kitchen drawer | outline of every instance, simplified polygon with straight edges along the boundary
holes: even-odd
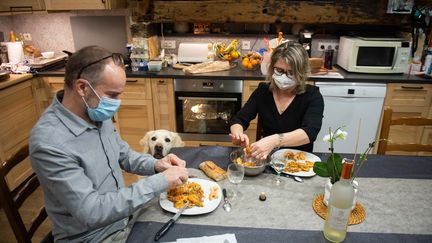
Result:
[[[431,103],[432,95],[432,84],[387,84],[387,92],[385,101],[385,105],[390,106],[425,106],[429,107]]]
[[[127,78],[127,82],[124,90],[122,94],[121,95],[121,99],[143,99],[150,100],[152,99],[151,88],[151,82],[149,79],[141,78]]]

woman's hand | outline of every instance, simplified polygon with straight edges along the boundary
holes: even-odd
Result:
[[[247,135],[243,133],[235,133],[237,134],[230,133],[229,135],[231,136],[232,142],[235,146],[236,145],[240,146],[245,147],[249,145],[249,139]]]
[[[269,136],[263,138],[256,142],[251,144],[250,146],[251,152],[251,156],[255,158],[263,160],[267,158],[267,157],[273,149],[277,146],[279,142],[279,138],[277,134]]]
[[[249,145],[249,139],[247,135],[243,133],[243,128],[242,126],[238,124],[233,124],[230,129],[231,133],[229,134],[232,140],[232,143],[235,145],[241,146],[245,147]]]

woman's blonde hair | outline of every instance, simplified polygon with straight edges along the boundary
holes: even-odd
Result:
[[[271,57],[271,60],[267,74],[266,80],[270,83],[269,89],[272,91],[277,88],[277,87],[272,77],[274,73],[274,66],[276,62],[280,59],[285,60],[291,67],[293,75],[293,79],[296,83],[295,92],[297,94],[301,94],[305,92],[306,86],[306,81],[310,72],[309,61],[309,56],[304,48],[301,44],[290,41],[280,45],[276,48],[274,50]]]

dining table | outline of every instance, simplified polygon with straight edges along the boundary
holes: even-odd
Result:
[[[228,213],[222,208],[223,198],[214,211],[196,215],[181,215],[171,229],[158,242],[174,242],[178,239],[229,234],[233,234],[237,242],[326,242],[323,233],[324,220],[314,212],[312,205],[315,197],[324,193],[324,186],[328,178],[318,176],[304,177],[303,184],[296,181],[290,176],[283,173],[281,185],[275,185],[276,176],[272,168],[267,168],[264,172],[256,176],[247,176],[237,185],[230,183],[228,179],[217,182],[220,187],[237,192],[237,196],[231,200],[232,208]],[[410,156],[370,154],[357,175],[358,189],[357,201],[363,206],[366,215],[364,221],[358,224],[348,226],[348,232],[344,242],[432,242],[432,156]],[[126,242],[154,242],[154,236],[174,214],[161,208],[158,196],[142,207]],[[173,148],[171,152],[186,161],[189,174],[195,177],[211,180],[198,168],[201,162],[211,160],[225,170],[231,162],[229,155],[237,147],[209,146],[191,147]],[[323,162],[330,154],[323,153],[315,153]],[[263,192],[266,196],[266,201],[258,200]],[[343,156],[352,159],[354,155],[345,153]]]

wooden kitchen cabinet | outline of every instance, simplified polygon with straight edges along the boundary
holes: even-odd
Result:
[[[142,78],[128,78],[126,86],[121,96],[122,102],[119,111],[118,111],[114,120],[119,133],[123,139],[130,145],[130,147],[137,151],[142,151],[142,147],[140,146],[139,142],[147,131],[155,129],[154,120],[154,114],[151,89],[151,84],[148,79]]]
[[[126,0],[82,0],[78,1],[74,0],[45,0],[46,9],[49,10],[88,10],[103,9],[107,9],[126,8]]]
[[[22,146],[28,142],[31,130],[39,118],[40,114],[39,108],[37,106],[36,97],[31,79],[22,82],[0,90],[0,118],[0,159],[3,161],[13,154]],[[25,162],[21,164],[10,173],[7,178],[7,182],[11,188],[15,188],[20,183],[28,176],[32,173],[31,165],[28,157]]]
[[[1,0],[0,3],[0,12],[19,12],[38,11],[45,10],[45,5],[44,0],[21,0],[19,1],[15,0]]]
[[[393,118],[408,117],[426,117],[430,116],[430,113],[432,101],[432,84],[407,84],[387,84],[387,92],[384,104],[384,109],[388,107],[393,109]],[[432,143],[431,128],[425,127],[392,126],[389,135],[389,139],[395,141],[402,141],[405,143]],[[391,151],[386,154],[405,155],[425,155],[426,153],[405,152]]]
[[[242,107],[243,107],[255,89],[259,87],[259,83],[264,82],[263,80],[246,80],[248,81],[244,81],[243,86],[242,103]],[[256,141],[257,123],[257,118],[255,118],[255,119],[251,121],[249,127],[245,132],[248,136],[250,140],[250,144]]]
[[[173,79],[151,78],[152,95],[154,115],[154,121],[155,129],[164,129],[175,132],[176,130],[176,120],[174,94],[174,90]]]
[[[122,99],[122,103],[118,112],[117,113],[118,120],[117,121],[117,125],[122,139],[128,143],[130,147],[139,152],[143,150],[139,142],[144,136],[146,132],[150,130],[154,130],[154,126],[153,107],[152,100],[132,100],[125,98],[127,99]]]

